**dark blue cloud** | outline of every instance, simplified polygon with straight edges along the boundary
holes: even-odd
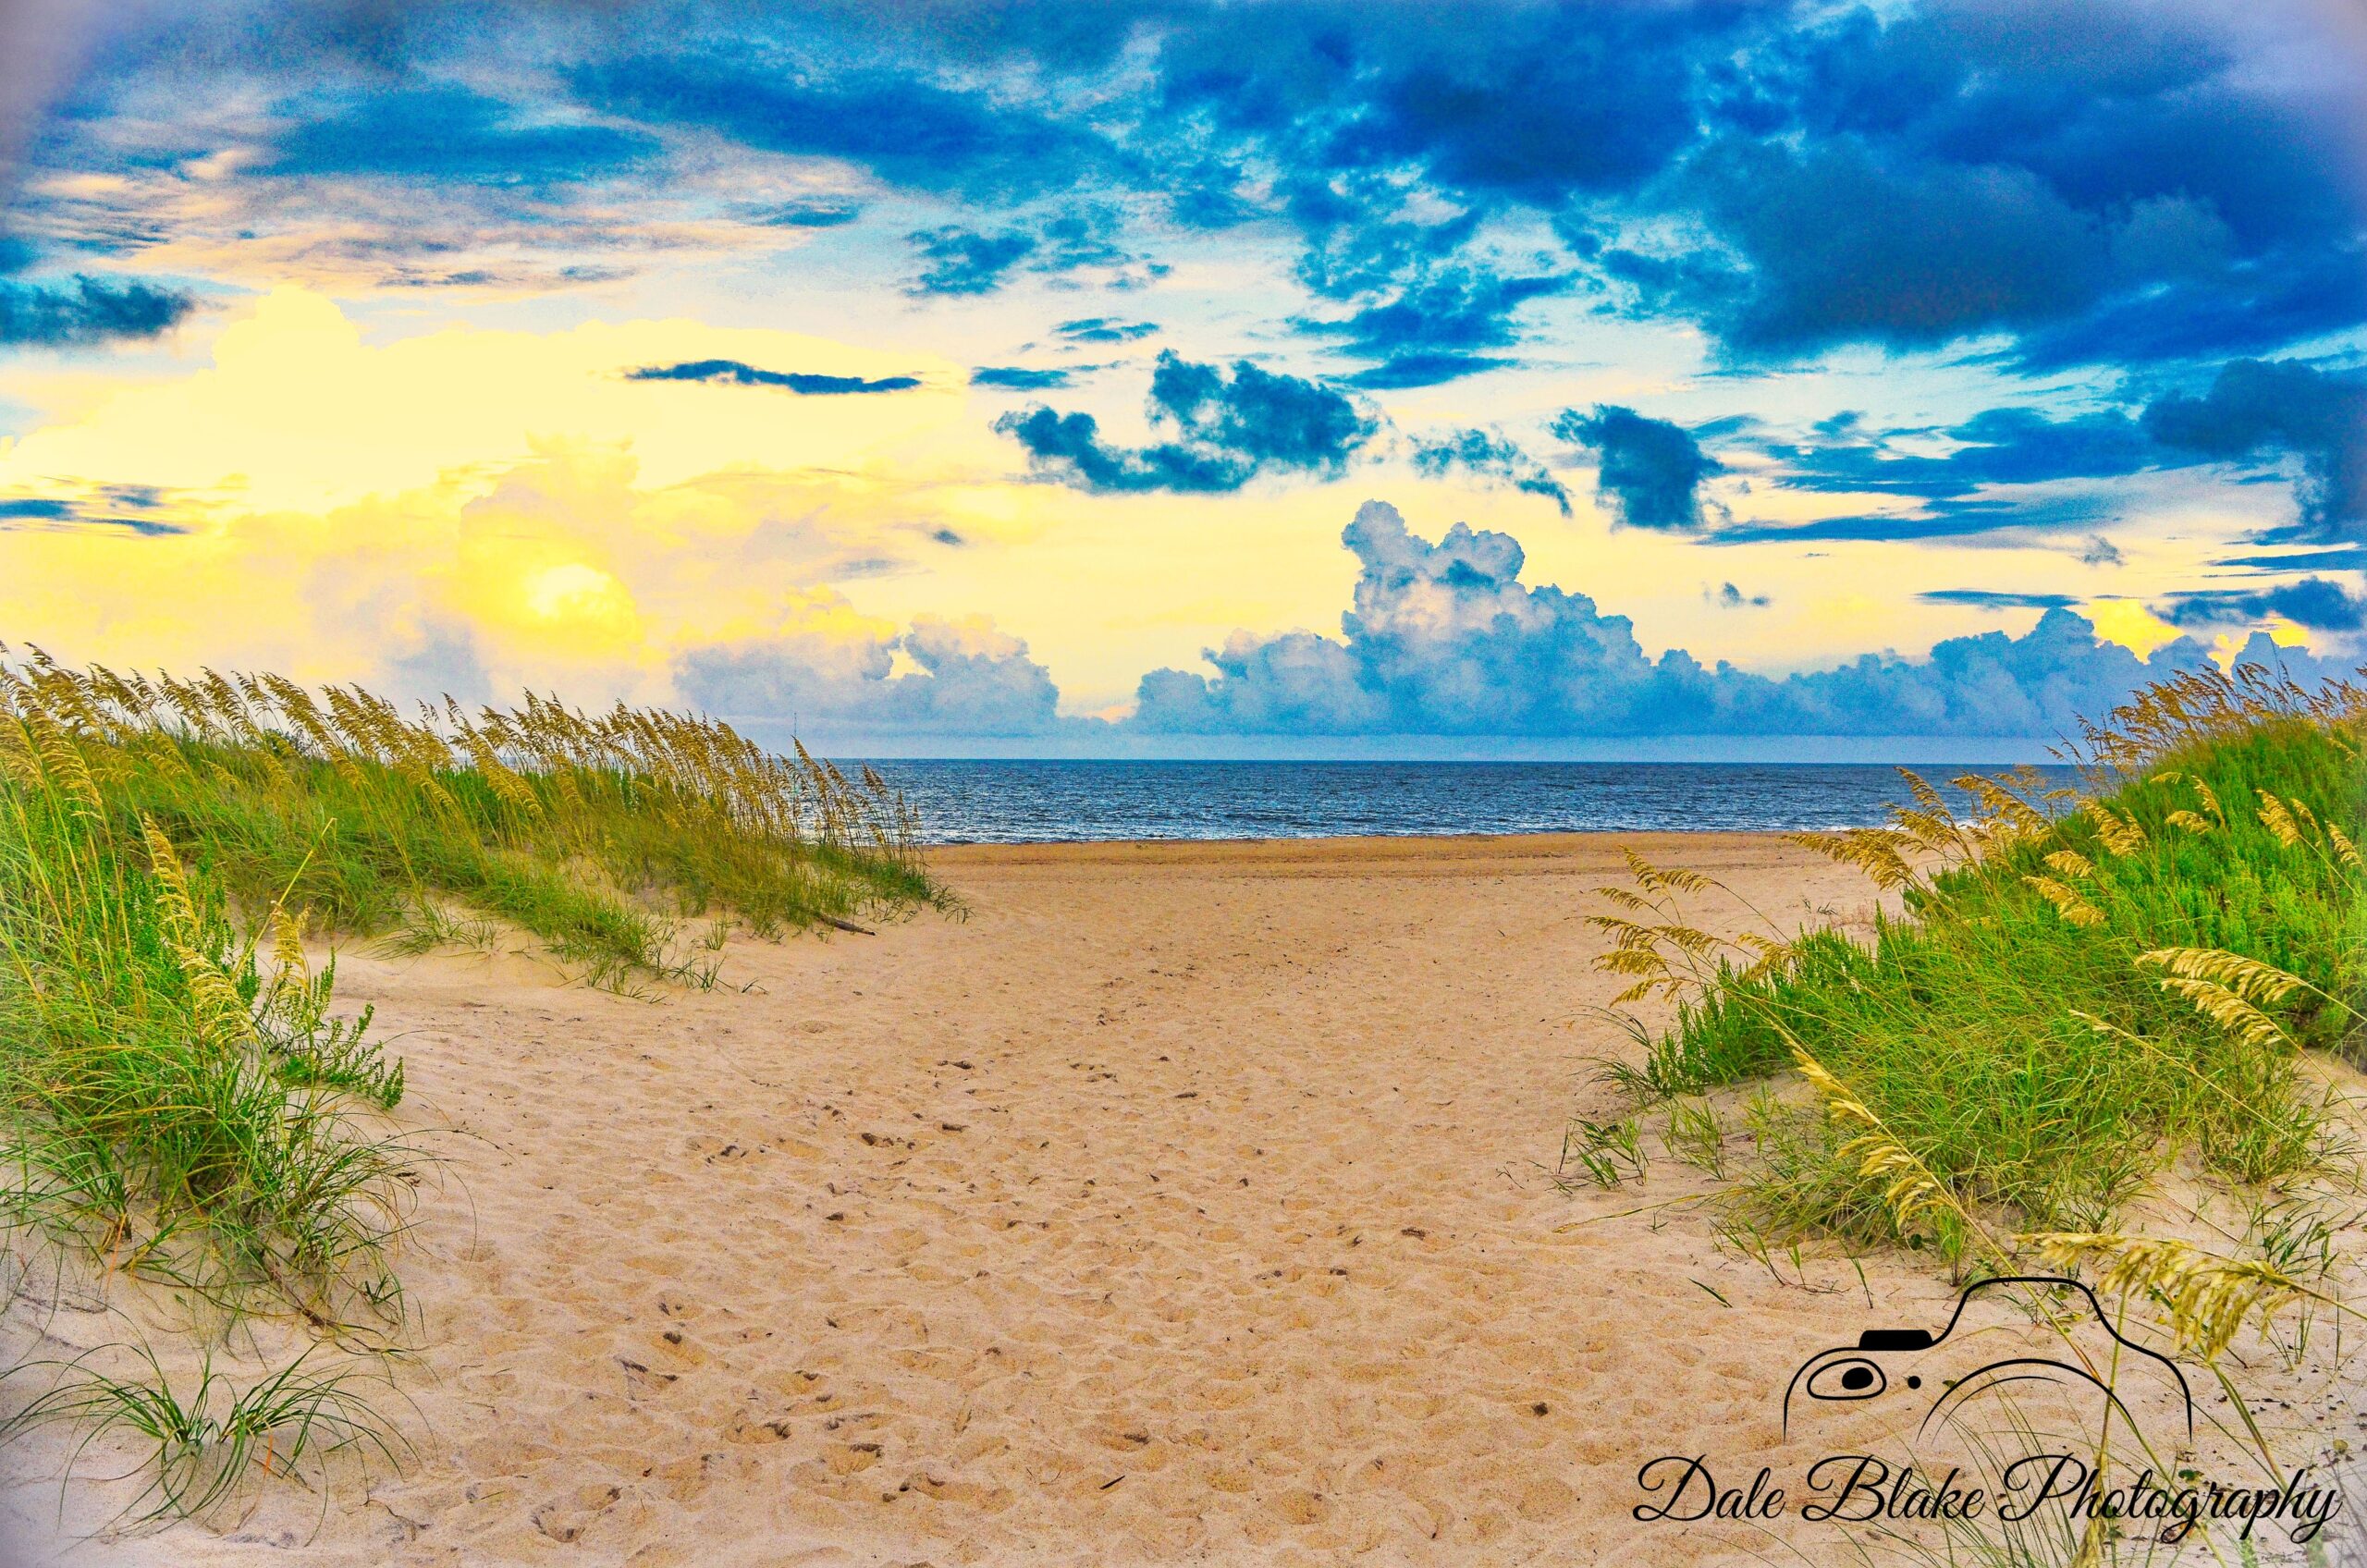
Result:
[[[1998,408],[1944,430],[1868,433],[1857,419],[1827,434],[1862,435],[1845,444],[1809,447],[1773,445],[1767,449],[1787,464],[1782,483],[1787,487],[1824,492],[1894,494],[1937,499],[1965,496],[1989,484],[2027,484],[2070,478],[2123,477],[2161,463],[2165,456],[2135,419],[2116,411],[2056,419],[2027,408]],[[1901,434],[1923,438],[1936,434],[1961,445],[1942,457],[1899,451],[1892,444]]]
[[[1600,459],[1597,495],[1610,503],[1626,526],[1662,531],[1692,531],[1704,525],[1699,486],[1706,476],[1722,471],[1722,465],[1701,449],[1691,432],[1669,422],[1648,418],[1618,405],[1597,405],[1589,415],[1565,409],[1552,424],[1555,436],[1594,451]]]
[[[1094,343],[1119,343],[1134,340],[1152,335],[1159,330],[1157,324],[1103,316],[1096,316],[1061,322],[1053,329],[1058,335],[1072,341]]]
[[[868,379],[863,377],[762,370],[741,361],[718,359],[637,368],[626,374],[629,380],[640,381],[693,382],[780,388],[806,396],[876,394],[910,390],[922,385],[918,378],[907,375]]]
[[[1507,437],[1483,430],[1468,429],[1440,435],[1416,437],[1411,459],[1417,472],[1438,478],[1458,469],[1487,481],[1551,499],[1565,517],[1572,512],[1566,490],[1553,475]]]
[[[1438,273],[1340,319],[1303,319],[1295,324],[1304,333],[1339,338],[1343,353],[1380,362],[1356,378],[1356,384],[1388,388],[1430,385],[1489,369],[1509,361],[1473,351],[1508,347],[1517,340],[1513,315],[1528,300],[1568,292],[1573,279],[1560,276],[1506,276],[1483,268],[1462,264]]]
[[[2251,624],[2273,613],[2310,630],[2344,632],[2356,631],[2367,625],[2367,596],[2347,592],[2343,586],[2326,578],[2312,577],[2297,582],[2259,589],[2206,590],[2180,594],[2148,607],[2168,623],[2184,627],[2216,627]]]
[[[2101,501],[2082,496],[1974,499],[1988,486],[2120,478],[2149,471],[2221,462],[2256,467],[2293,458],[2300,466],[2300,522],[2270,537],[2311,541],[2357,537],[2367,529],[2367,377],[2326,372],[2299,362],[2238,361],[2223,365],[2201,393],[2163,395],[2135,416],[2117,410],[2056,418],[2028,408],[1995,408],[1945,429],[1870,431],[1857,416],[1815,427],[1836,440],[1821,445],[1769,444],[1765,449],[1785,465],[1778,483],[1790,489],[1913,496],[1927,505],[1908,517],[1852,517],[1786,527],[1750,525],[1721,534],[1728,543],[1774,539],[1944,537],[2010,528],[2083,526],[2102,516]],[[1936,436],[1959,444],[1941,456],[1899,448],[1902,436],[1920,443]],[[2118,553],[2106,542],[2090,564],[2111,564]]]
[[[760,43],[729,55],[646,53],[584,65],[571,74],[576,90],[589,104],[655,126],[696,126],[769,152],[840,158],[862,165],[897,186],[987,202],[1068,190],[1109,161],[1109,147],[1097,134],[1058,122],[1037,109],[935,84],[917,70],[888,68],[828,75],[811,72],[786,59],[770,59]],[[835,50],[853,52],[842,40]]]
[[[2201,396],[2174,395],[2158,399],[2145,411],[2144,429],[2157,442],[2209,460],[2236,461],[2288,455],[2299,459],[2304,476],[2298,497],[2300,514],[2298,525],[2278,536],[2312,543],[2367,539],[2367,374],[2336,374],[2295,361],[2238,361],[2226,364]]]
[[[1625,617],[1602,614],[1588,596],[1519,582],[1524,552],[1510,535],[1454,525],[1434,543],[1411,533],[1392,507],[1367,501],[1342,536],[1360,562],[1353,606],[1336,639],[1301,631],[1266,638],[1243,631],[1206,655],[1215,673],[1157,670],[1141,680],[1133,728],[1160,733],[1551,736],[1720,735],[2054,737],[2126,699],[2140,684],[2203,664],[2206,650],[2182,637],[2141,660],[2066,608],[2049,608],[2023,637],[1994,632],[1942,641],[1922,659],[1871,653],[1832,668],[1774,679],[1700,663],[1680,648],[1647,656]],[[2340,672],[2255,636],[2244,656],[2283,665],[2303,680]]]
[[[1037,471],[1080,487],[1108,492],[1230,493],[1267,471],[1336,476],[1376,431],[1376,423],[1341,393],[1306,380],[1263,371],[1245,360],[1233,365],[1230,380],[1219,366],[1185,361],[1171,351],[1160,353],[1153,377],[1147,407],[1154,428],[1176,432],[1176,438],[1132,449],[1105,444],[1092,414],[1062,414],[1044,406],[999,417],[993,428],[1020,441]]]
[[[1907,351],[1972,340],[2017,369],[2263,357],[2367,324],[2367,72],[2305,6],[2230,8],[2192,0],[1947,0],[1862,5],[1761,0],[1376,8],[1342,0],[1040,0],[1024,6],[613,6],[452,10],[264,1],[200,31],[139,16],[111,25],[35,156],[59,171],[172,166],[220,152],[218,132],[125,113],[97,136],[109,102],[331,101],[331,117],[294,128],[270,154],[290,172],[374,172],[463,184],[559,186],[610,172],[665,178],[665,145],[709,134],[770,153],[845,160],[890,189],[966,204],[974,234],[1023,233],[1044,263],[1157,270],[1130,254],[1121,223],[1034,204],[1147,195],[1193,226],[1283,225],[1308,290],[1354,312],[1326,325],[1388,386],[1478,370],[1512,346],[1507,310],[1479,310],[1482,337],[1414,322],[1458,268],[1537,275],[1562,263],[1514,252],[1511,236],[1552,222],[1600,307],[1700,324],[1734,361],[1793,359],[1850,343]],[[450,81],[551,80],[573,101],[504,104]],[[944,279],[983,292],[1005,273],[953,258]]]
[[[1000,288],[1010,272],[1039,248],[1036,237],[1015,229],[988,233],[956,226],[914,233],[910,238],[925,265],[910,291],[924,295],[970,296],[989,293]]]
[[[958,225],[916,232],[909,237],[925,265],[910,292],[919,295],[979,295],[998,290],[1016,269],[1054,276],[1084,268],[1114,269],[1104,278],[1111,287],[1133,288],[1166,273],[1166,265],[1144,261],[1115,243],[1119,218],[1110,208],[1083,203],[1021,225],[988,231]]]
[[[259,171],[288,176],[375,176],[476,185],[548,187],[603,178],[632,168],[654,155],[659,144],[649,135],[596,125],[523,122],[513,106],[460,87],[442,86],[385,93],[350,104],[323,117],[302,119],[281,135]]]
[[[1731,581],[1721,584],[1717,590],[1708,595],[1713,604],[1722,608],[1767,607],[1772,601],[1766,594],[1747,595]]]
[[[1704,543],[1722,545],[1846,541],[1898,542],[1962,537],[2012,530],[2045,532],[2089,531],[2114,514],[2108,501],[2082,495],[2028,499],[1943,499],[1927,502],[1918,512],[1904,514],[1851,514],[1797,524],[1746,522],[1722,526],[1704,536]],[[2082,558],[2098,557],[2089,564],[2103,564],[2091,539]]]
[[[63,283],[0,282],[0,344],[58,348],[153,338],[175,327],[197,307],[192,295],[135,280],[78,276]]]
[[[1345,384],[1363,389],[1382,390],[1425,387],[1517,363],[1515,360],[1502,357],[1447,352],[1417,352],[1395,355],[1384,362],[1343,378]]]
[[[2071,607],[2079,602],[2076,596],[2058,594],[2008,592],[1965,589],[1922,591],[1916,597],[1925,603],[1983,608],[2035,608],[2043,610]]]
[[[2273,571],[2298,571],[2329,570],[2340,571],[2367,571],[2367,545],[2342,545],[2321,549],[2287,551],[2274,554],[2248,555],[2219,558],[2212,564],[2226,569],[2252,569]]]
[[[2000,333],[2017,339],[2007,355],[2028,367],[2222,356],[2322,334],[2367,319],[2367,274],[2361,274],[2361,146],[2351,132],[2367,103],[2367,75],[2297,12],[2254,26],[2207,8],[2067,0],[2016,0],[2011,4],[1841,9],[1769,38],[1733,64],[1707,105],[1705,140],[1665,185],[1660,206],[1700,220],[1725,252],[1656,245],[1612,261],[1652,306],[1704,321],[1739,355],[1786,357],[1853,341],[1906,349]],[[2297,71],[2279,55],[2313,50],[2326,68]]]
[[[801,201],[765,208],[750,214],[750,221],[768,227],[805,228],[822,228],[844,226],[859,219],[864,209],[852,202],[827,201]]]
[[[1072,371],[1065,369],[1046,369],[1021,367],[976,367],[969,379],[971,386],[1010,390],[1042,390],[1064,387],[1071,384]]]
[[[131,484],[97,485],[73,496],[22,496],[0,498],[0,532],[19,531],[55,532],[82,528],[119,529],[151,537],[184,534],[190,530],[159,515],[166,508],[166,496],[153,486]]]

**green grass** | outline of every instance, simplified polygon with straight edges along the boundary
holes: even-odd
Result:
[[[2367,710],[2349,688],[2304,692],[2252,680],[2193,679],[2150,692],[2088,734],[2090,793],[2077,801],[2040,789],[2034,778],[1964,780],[1976,810],[1958,821],[1931,789],[1889,828],[1805,838],[1903,892],[1906,915],[1880,919],[1869,942],[1829,930],[1722,944],[1686,925],[1677,898],[1704,881],[1646,867],[1642,894],[1608,889],[1627,910],[1600,918],[1619,940],[1607,966],[1676,998],[1675,1020],[1614,1076],[1646,1097],[1688,1096],[1814,1063],[1832,1115],[1763,1099],[1749,1116],[1759,1155],[1735,1194],[1734,1214],[1763,1239],[1826,1234],[1933,1246],[1958,1259],[1987,1232],[2103,1229],[2129,1196],[2183,1153],[2213,1178],[2250,1189],[2300,1179],[2322,1163],[2327,1133],[2321,1093],[2300,1062],[2303,1051],[2367,1054],[2361,1011],[2367,1008],[2366,878],[2355,847],[2367,832],[2359,748]],[[2178,978],[2163,949],[2231,955],[2266,968]]]
[[[100,1274],[140,1277],[215,1309],[213,1332],[248,1314],[279,1315],[350,1352],[398,1345],[406,1310],[392,1258],[427,1162],[386,1117],[404,1096],[403,1069],[371,1035],[371,1014],[334,1015],[335,968],[308,965],[302,934],[313,924],[414,949],[521,927],[595,983],[620,986],[712,979],[712,960],[682,956],[681,920],[710,914],[708,951],[727,921],[765,935],[943,900],[919,865],[911,813],[875,774],[852,781],[825,762],[770,756],[715,721],[619,708],[594,718],[533,697],[515,712],[422,709],[412,720],[359,689],[313,695],[274,677],[177,681],[65,669],[40,656],[0,668],[0,1229],[53,1242]],[[233,1490],[250,1454],[300,1455],[307,1444],[385,1443],[342,1378],[281,1369],[241,1391],[208,1367],[193,1395],[177,1396],[151,1354],[146,1375],[117,1382],[80,1368],[0,1430],[63,1419],[140,1432],[157,1445],[148,1504],[187,1513]]]

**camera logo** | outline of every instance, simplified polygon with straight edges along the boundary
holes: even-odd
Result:
[[[2183,1373],[2172,1359],[2122,1336],[2106,1317],[2091,1289],[2077,1280],[2058,1276],[2002,1276],[1976,1281],[1961,1292],[1951,1317],[1936,1333],[1921,1328],[1875,1328],[1863,1330],[1855,1344],[1821,1351],[1803,1363],[1785,1388],[1783,1416],[1787,1437],[1796,1413],[1804,1414],[1818,1403],[1850,1403],[1912,1395],[1929,1402],[1919,1432],[1952,1423],[1977,1400],[2046,1393],[2067,1396],[2100,1413],[2116,1413],[2134,1429],[2137,1420],[2119,1390],[2134,1376],[2154,1384],[2162,1403],[2183,1413],[2186,1435],[2191,1439],[2194,1418],[2191,1392]],[[2076,1292],[2089,1308],[2086,1316],[2062,1331],[2060,1355],[2018,1353],[1945,1376],[1948,1364],[1971,1358],[1939,1354],[1957,1329],[1974,1295],[2016,1285]],[[2072,1333],[2094,1327],[2112,1341],[2092,1359],[2080,1354]],[[2111,1374],[2110,1381],[2097,1374],[2100,1366]]]

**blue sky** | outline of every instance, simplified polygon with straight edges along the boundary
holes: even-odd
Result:
[[[2271,653],[2304,674],[2350,668],[2367,632],[2367,19],[2335,1],[1397,6],[1334,4],[278,5],[192,0],[133,9],[42,0],[0,22],[0,636],[109,663],[255,665],[479,700],[530,683],[581,698],[688,703],[868,752],[1829,754],[1829,748],[2025,750],[2169,668]]]

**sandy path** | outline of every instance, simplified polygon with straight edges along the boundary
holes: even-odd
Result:
[[[1699,1189],[1691,1172],[1661,1163],[1645,1188],[1570,1195],[1547,1178],[1573,1108],[1611,1106],[1584,1060],[1621,1042],[1581,1011],[1609,996],[1585,889],[1620,875],[1619,844],[1715,872],[1788,919],[1866,903],[1857,876],[1764,838],[1570,837],[1523,839],[952,850],[938,863],[974,911],[963,923],[926,915],[872,937],[732,945],[727,973],[755,994],[673,995],[657,1006],[548,984],[525,960],[347,961],[340,996],[373,1000],[410,1063],[411,1115],[475,1134],[446,1141],[453,1183],[427,1205],[404,1278],[424,1315],[416,1464],[322,1525],[293,1495],[276,1495],[227,1540],[184,1527],[138,1546],[84,1545],[70,1561],[632,1563],[1689,1562],[1755,1537],[1630,1523],[1636,1465],[1651,1452],[1771,1447],[1783,1376],[1863,1304],[1778,1287],[1761,1268],[1718,1253],[1698,1218],[1640,1216],[1564,1231],[1567,1221]],[[1920,1305],[1945,1293],[1911,1275],[1875,1289]]]

